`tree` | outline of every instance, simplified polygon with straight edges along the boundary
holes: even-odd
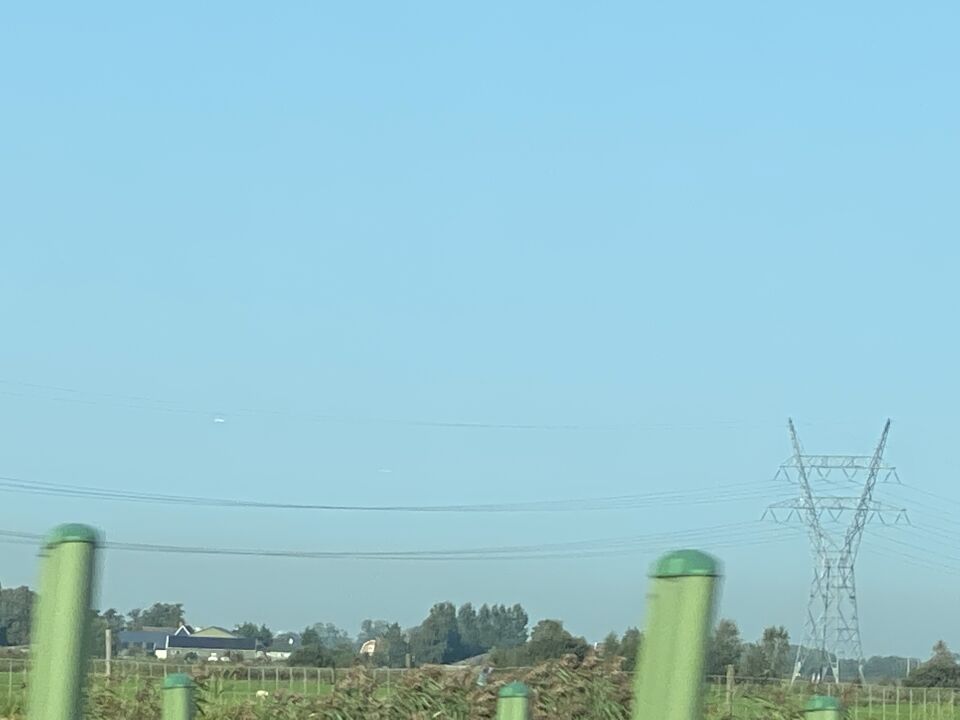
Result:
[[[477,638],[479,646],[485,648],[491,648],[495,646],[496,637],[491,608],[488,604],[484,603],[480,608],[477,614]]]
[[[105,656],[105,635],[108,628],[112,634],[111,648],[115,654],[119,651],[119,632],[125,628],[124,616],[114,609],[110,608],[102,613],[93,610],[89,627],[87,641],[90,654],[98,658]]]
[[[931,662],[937,662],[946,664],[951,663],[955,664],[956,660],[954,655],[943,640],[938,640],[933,647]]]
[[[605,638],[601,645],[603,656],[620,656],[620,640],[616,632],[611,631]]]
[[[371,639],[378,639],[385,633],[390,624],[384,620],[376,620],[366,619],[362,621],[360,632],[357,637],[357,645],[359,646]]]
[[[142,630],[143,626],[143,623],[141,619],[142,610],[138,608],[134,608],[128,612],[126,625],[127,629],[136,631],[137,630]]]
[[[316,635],[316,643],[328,649],[333,649],[345,644],[351,644],[350,635],[344,630],[332,623],[316,623],[311,628]],[[312,644],[301,639],[302,644]],[[309,638],[313,640],[313,633]]]
[[[589,649],[589,645],[584,638],[574,636],[564,628],[563,623],[557,620],[542,620],[533,629],[523,654],[527,663],[532,664],[547,660],[560,658],[569,654],[575,655],[581,660],[585,657]]]
[[[747,677],[762,678],[778,678],[790,673],[789,642],[789,634],[783,626],[766,628],[759,642],[748,645],[744,648],[741,665],[741,673]]]
[[[636,628],[631,628],[626,630],[619,644],[620,655],[624,658],[622,669],[626,671],[632,671],[635,669],[639,651],[643,640],[643,634]]]
[[[389,667],[401,667],[405,666],[407,655],[410,651],[409,643],[399,624],[391,623],[381,635],[374,658],[377,663]]]
[[[36,594],[25,586],[14,588],[0,589],[0,633],[6,637],[4,641],[7,645],[16,646],[29,644],[31,616]]]
[[[738,664],[743,651],[743,646],[738,627],[734,621],[722,618],[717,625],[710,640],[707,661],[707,675],[723,675],[726,671],[727,666]]]
[[[273,633],[264,623],[258,627],[255,623],[249,622],[245,622],[235,627],[233,633],[242,637],[257,640],[262,646],[266,647],[270,646],[273,640]]]
[[[490,648],[485,648],[481,642],[477,612],[469,602],[460,607],[457,613],[457,627],[464,656],[469,657],[476,656]]]
[[[172,604],[168,603],[156,603],[148,609],[143,611],[131,611],[130,616],[133,622],[135,612],[137,613],[136,620],[139,626],[132,629],[140,629],[147,627],[177,628],[184,621],[183,603]]]
[[[761,641],[764,656],[771,676],[780,677],[790,673],[790,640],[788,631],[782,626],[765,628]]]
[[[312,627],[307,627],[301,634],[301,645],[305,647],[309,646],[320,645],[320,637],[318,632]]]
[[[448,663],[463,659],[461,643],[457,623],[456,611],[452,603],[446,602],[433,605],[428,616],[420,626],[411,631],[409,644],[417,663],[423,664]]]
[[[949,649],[944,641],[940,640],[934,645],[931,659],[921,665],[908,675],[904,681],[905,685],[912,687],[960,687],[960,669],[955,656]]]
[[[115,635],[125,628],[125,621],[123,615],[113,608],[110,608],[100,614],[107,625]]]
[[[503,647],[514,647],[522,645],[527,642],[529,617],[527,613],[520,604],[515,604],[505,611],[505,619],[502,625],[502,632],[498,640],[499,645]]]
[[[509,608],[503,605],[496,605],[490,606],[484,603],[476,614],[476,625],[477,647],[483,652],[496,648],[508,648],[522,646],[527,640],[528,635],[527,630],[529,619],[527,614],[521,605],[517,604]]]

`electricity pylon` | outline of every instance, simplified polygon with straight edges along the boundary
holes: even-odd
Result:
[[[840,683],[841,660],[857,661],[859,678],[863,681],[863,657],[860,634],[854,567],[865,525],[875,519],[887,525],[906,520],[906,510],[873,500],[873,491],[878,480],[900,482],[895,468],[882,460],[891,423],[887,420],[872,456],[840,455],[810,455],[803,452],[794,424],[791,418],[788,424],[794,454],[779,469],[776,477],[797,484],[798,497],[770,505],[764,514],[781,523],[799,520],[805,524],[810,538],[814,569],[802,642],[798,649],[792,680],[808,675],[815,680],[827,680],[832,673],[832,682]],[[815,494],[811,482],[859,486],[864,472],[866,477],[858,495]]]

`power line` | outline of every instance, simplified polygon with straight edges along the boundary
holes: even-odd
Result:
[[[314,551],[279,549],[230,548],[133,542],[105,542],[102,546],[105,550],[164,554],[331,560],[401,561],[530,560],[598,558],[658,550],[681,543],[706,543],[712,547],[745,546],[779,541],[788,538],[781,533],[764,528],[757,522],[747,522],[691,530],[583,541],[512,546],[440,550],[390,551]],[[11,544],[35,544],[43,541],[43,536],[35,533],[1,530],[0,543]]]
[[[515,503],[460,504],[438,505],[378,505],[330,504],[269,501],[150,493],[29,480],[0,475],[0,492],[63,497],[105,501],[204,507],[311,511],[433,513],[450,513],[573,512],[623,510],[658,506],[732,502],[769,497],[772,481],[749,481],[687,491],[661,491],[652,493],[562,500],[539,500]]]
[[[474,430],[561,431],[613,431],[675,429],[686,430],[709,427],[726,427],[771,426],[774,422],[751,422],[733,419],[694,423],[615,423],[604,424],[497,422],[358,416],[317,412],[301,412],[257,407],[223,408],[200,408],[175,401],[138,395],[92,392],[70,387],[40,384],[0,378],[0,384],[28,390],[24,392],[1,390],[0,395],[57,402],[210,417],[237,416],[277,417],[310,422],[355,425],[377,425]],[[38,395],[29,391],[40,391],[56,394]]]
[[[916,555],[902,550],[898,547],[891,547],[881,544],[893,540],[890,538],[880,538],[873,536],[864,548],[881,555],[892,556],[905,560],[912,565],[925,569],[939,571],[947,571],[954,574],[960,574],[960,566],[951,564],[947,562],[942,562],[943,558],[950,559],[950,556],[946,556],[933,554],[927,549],[910,543],[896,542],[896,545],[915,550],[923,555]]]

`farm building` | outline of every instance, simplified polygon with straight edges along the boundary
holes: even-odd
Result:
[[[193,629],[188,626],[182,624],[179,628],[145,627],[139,630],[125,630],[118,633],[117,641],[121,652],[137,649],[147,653],[153,653],[166,646],[167,636],[190,635]]]
[[[156,655],[162,659],[181,657],[190,654],[196,655],[199,660],[220,660],[230,657],[249,659],[257,655],[258,643],[256,639],[238,637],[221,628],[209,628],[190,635],[169,635],[166,639],[166,644],[163,650],[157,650]]]

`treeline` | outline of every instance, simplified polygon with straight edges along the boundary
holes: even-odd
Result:
[[[265,648],[275,641],[296,638],[298,647],[289,660],[290,665],[346,667],[358,662],[358,650],[367,640],[376,639],[377,651],[367,662],[390,667],[430,664],[451,664],[484,655],[487,663],[503,667],[529,665],[570,654],[583,658],[592,648],[584,638],[572,635],[559,620],[542,620],[529,630],[529,616],[521,605],[481,605],[478,609],[469,603],[456,608],[451,602],[436,603],[422,622],[410,629],[386,620],[364,620],[355,636],[329,622],[313,624],[299,633],[285,633],[278,637],[264,624],[246,622],[232,628],[236,634],[257,639]],[[710,639],[707,668],[708,675],[723,675],[732,664],[738,676],[761,679],[788,678],[792,673],[797,650],[783,626],[767,627],[755,642],[743,641],[736,622],[725,618],[718,622]],[[907,675],[908,661],[902,657],[873,657],[867,660],[863,671],[868,682],[896,681],[906,677],[903,683],[919,687],[960,687],[960,664],[942,641],[935,646],[931,658]],[[104,631],[111,628],[115,642],[121,630],[138,630],[148,627],[176,627],[186,619],[182,603],[156,603],[145,609],[135,608],[124,614],[113,608],[94,613],[89,639],[91,651],[97,657],[104,655]],[[29,642],[30,618],[35,596],[28,587],[0,588],[0,646],[26,646]],[[611,633],[598,647],[606,655],[622,657],[624,669],[632,669],[643,635],[633,627],[620,635]],[[858,669],[855,662],[841,662],[841,677],[856,678]]]
[[[583,659],[593,649],[585,638],[571,634],[559,620],[541,620],[528,632],[529,616],[521,606],[483,605],[477,609],[469,602],[457,609],[451,602],[434,604],[425,620],[415,627],[405,630],[397,623],[380,620],[365,620],[356,639],[352,641],[347,633],[328,623],[309,627],[301,633],[302,647],[291,655],[288,662],[291,666],[345,666],[358,663],[357,649],[368,639],[377,639],[376,653],[364,661],[388,668],[431,664],[452,664],[472,659],[499,667],[522,667],[570,655]],[[642,637],[640,631],[633,627],[620,636],[611,633],[602,645],[601,652],[623,657],[625,670],[633,668]],[[253,623],[247,623],[249,630],[257,626]]]
[[[328,623],[308,627],[300,634],[302,647],[289,658],[290,665],[323,666],[353,664],[358,648],[369,639],[377,640],[377,649],[370,661],[381,666],[402,667],[408,664],[452,664],[497,650],[506,651],[527,644],[529,616],[521,605],[482,605],[478,609],[468,602],[457,609],[450,601],[433,605],[428,615],[418,626],[404,630],[398,623],[381,620],[364,620],[359,635],[353,641],[346,632]]]
[[[711,638],[708,655],[707,674],[718,676],[725,674],[727,667],[732,665],[740,678],[779,679],[792,677],[798,647],[790,643],[789,633],[781,626],[767,627],[756,642],[744,642],[735,621],[723,619],[717,623]],[[909,674],[910,664],[907,658],[895,656],[873,656],[864,662],[864,678],[867,682],[880,683],[903,681],[904,685],[919,687],[960,687],[960,667],[955,656],[941,640],[934,647],[932,656],[927,662],[913,667]],[[858,663],[854,660],[840,660],[840,678],[855,680],[858,676]],[[807,663],[811,665],[828,666],[833,657],[819,657],[814,653]]]
[[[738,676],[760,679],[783,678],[792,672],[795,648],[791,647],[789,634],[783,626],[774,626],[766,628],[756,642],[743,642],[737,623],[728,619],[721,619],[716,625],[709,644],[707,666],[707,675],[724,675],[728,666],[733,665]]]

